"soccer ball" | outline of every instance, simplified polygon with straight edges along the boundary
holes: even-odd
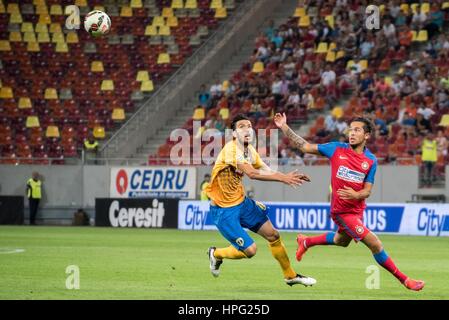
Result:
[[[84,23],[85,30],[93,36],[97,37],[105,35],[110,31],[111,27],[111,21],[109,16],[105,12],[97,10],[95,10],[90,12],[85,16]]]

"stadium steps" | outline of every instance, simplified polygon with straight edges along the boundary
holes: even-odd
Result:
[[[165,128],[161,129],[150,139],[148,139],[146,144],[142,145],[133,156],[133,158],[142,159],[148,158],[149,155],[156,154],[158,149],[169,137],[172,131],[183,126],[187,120],[192,116],[194,107],[197,103],[197,98],[198,92],[195,92],[183,105],[176,113],[175,117],[169,120]],[[220,83],[231,78],[233,74],[239,70],[243,63],[247,62],[254,49],[254,40],[257,36],[266,27],[265,23],[254,32],[249,35],[246,40],[236,53],[230,59],[219,71],[211,76],[209,81],[205,83],[209,89],[213,82],[218,80]],[[285,22],[286,18],[293,14],[297,4],[297,0],[283,0],[281,5],[277,7],[272,16],[266,18],[265,21],[273,20],[276,27]]]

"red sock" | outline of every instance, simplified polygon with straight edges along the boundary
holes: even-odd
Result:
[[[304,244],[306,248],[309,248],[318,245],[330,245],[334,244],[333,239],[335,235],[335,233],[334,232],[330,232],[321,235],[312,237],[308,237],[304,240]]]
[[[392,259],[389,256],[387,260],[386,260],[382,266],[395,276],[401,283],[404,283],[407,278],[407,276],[400,271],[396,266]]]
[[[394,276],[402,283],[404,283],[407,278],[408,277],[404,274],[398,269],[393,261],[383,249],[380,253],[374,255],[375,260],[382,266],[387,270]]]

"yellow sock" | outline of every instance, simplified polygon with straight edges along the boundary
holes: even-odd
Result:
[[[214,253],[214,256],[219,259],[240,259],[247,258],[247,257],[244,252],[238,250],[233,246],[232,245],[226,248],[217,248]]]
[[[291,266],[285,247],[281,239],[279,238],[278,240],[269,243],[269,246],[273,256],[279,263],[282,269],[284,276],[286,279],[290,279],[295,278],[297,274]]]

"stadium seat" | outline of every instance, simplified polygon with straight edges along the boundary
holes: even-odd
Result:
[[[102,61],[92,61],[91,66],[91,71],[94,72],[104,72],[104,68],[103,63]]]
[[[32,106],[31,99],[27,97],[21,97],[20,96],[18,105],[19,109],[28,109],[32,108]]]
[[[45,92],[44,97],[46,100],[54,100],[58,99],[58,97],[57,90],[54,88],[48,88],[44,90],[46,91]]]
[[[153,81],[149,80],[145,80],[141,82],[141,85],[140,90],[143,92],[150,92],[154,91],[154,86]]]
[[[197,0],[186,0],[184,9],[197,9],[198,7],[198,5]]]
[[[444,114],[446,115],[443,115],[438,126],[449,127],[449,114]]]
[[[227,10],[226,8],[222,7],[223,8],[218,8],[217,7],[216,12],[214,17],[218,19],[223,19],[227,18],[228,15]]]
[[[259,61],[260,62],[256,62],[253,67],[252,72],[255,73],[263,73],[265,70],[264,63]]]
[[[114,91],[114,84],[113,80],[103,80],[101,84],[101,91]]]
[[[158,57],[157,64],[169,64],[170,62],[170,55],[166,53],[160,53]]]
[[[184,5],[183,0],[172,0],[171,7],[171,8],[176,9],[180,9],[184,8]]]
[[[301,27],[309,27],[311,23],[310,21],[310,17],[308,16],[304,16],[299,19],[299,21],[298,26]]]
[[[93,131],[93,136],[97,139],[104,139],[106,136],[104,127],[98,126],[96,126]]]
[[[11,49],[10,42],[6,40],[0,40],[0,52],[3,51],[11,51]]]
[[[3,87],[1,88],[0,89],[0,99],[12,99],[14,98],[13,91],[11,87]]]
[[[323,53],[327,53],[328,51],[328,44],[326,42],[323,42],[319,43],[319,44],[317,48],[316,47],[315,53],[319,53],[319,54]]]
[[[210,4],[210,9],[216,9],[223,8],[223,4],[222,0],[212,0]]]
[[[117,121],[124,121],[126,117],[125,116],[125,112],[123,108],[114,108],[111,116],[112,120]]]
[[[59,128],[57,126],[51,125],[47,127],[45,136],[48,138],[58,138],[60,137]]]
[[[140,82],[145,81],[151,80],[150,79],[148,71],[144,70],[140,70],[137,75],[136,80]]]
[[[29,128],[33,128],[40,127],[40,125],[39,118],[36,116],[28,116],[26,122],[26,127]]]
[[[298,18],[302,17],[306,15],[306,12],[304,7],[297,7],[295,10],[294,17]]]
[[[143,8],[143,5],[141,0],[131,0],[130,5],[131,8]]]

